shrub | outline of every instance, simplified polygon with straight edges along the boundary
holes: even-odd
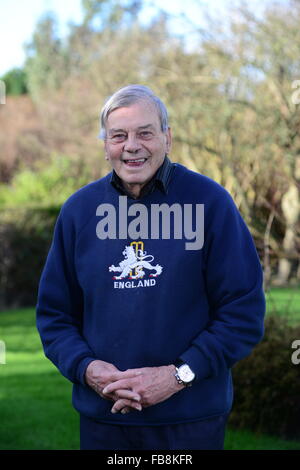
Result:
[[[71,194],[89,182],[89,168],[81,161],[63,155],[53,154],[49,162],[37,162],[36,167],[32,169],[25,168],[16,173],[10,184],[0,185],[0,308],[24,306],[30,306],[35,304],[38,284],[41,272],[45,262],[52,238],[54,226],[60,207]]]
[[[293,341],[300,338],[300,326],[292,327],[288,325],[286,319],[275,315],[271,315],[266,318],[264,339],[254,350],[251,355],[238,363],[233,369],[233,377],[235,394],[233,407],[229,422],[234,427],[247,429],[259,432],[264,432],[286,438],[295,438],[300,437],[299,417],[300,413],[300,365],[294,365],[290,359],[294,351],[291,347]]]
[[[0,206],[5,207],[12,207],[47,206],[52,204],[61,205],[70,195],[90,181],[89,176],[89,170],[82,161],[71,160],[68,156],[52,154],[49,162],[37,162],[35,169],[25,168],[17,172],[9,185],[5,184],[0,185]]]
[[[51,208],[28,209],[1,209],[0,215],[0,309],[11,307],[28,306],[35,305],[39,280],[51,242],[53,234],[54,225],[59,211],[59,207],[49,207]]]
[[[2,77],[6,85],[6,91],[7,95],[20,95],[28,93],[27,84],[27,78],[24,69],[18,68],[14,68],[10,70]]]

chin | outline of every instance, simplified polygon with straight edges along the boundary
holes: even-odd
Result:
[[[129,181],[123,180],[125,184],[129,185],[130,186],[137,185],[144,186],[147,182],[148,180],[143,181],[137,180],[139,181]]]
[[[125,183],[131,185],[137,184],[142,185],[146,184],[151,178],[152,177],[140,177],[142,176],[137,177],[137,175],[133,176],[132,174],[132,177],[128,177],[122,178],[124,182]]]

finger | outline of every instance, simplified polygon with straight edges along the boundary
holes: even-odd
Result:
[[[114,382],[120,380],[129,378],[133,378],[138,376],[142,374],[142,371],[138,369],[129,369],[125,371],[115,371],[110,374],[110,380]]]
[[[124,399],[120,399],[116,401],[111,410],[112,413],[116,413],[121,411],[124,407],[129,407],[134,409],[140,411],[142,410],[142,406],[138,403],[129,401],[130,400]]]
[[[107,400],[113,401],[115,402],[117,398],[114,394],[103,394],[103,393],[102,391],[99,395],[103,398]]]
[[[106,394],[112,393],[120,389],[129,389],[133,387],[134,383],[133,379],[121,379],[123,380],[118,380],[107,385],[105,387],[103,390],[103,393]]]
[[[108,400],[117,401],[118,399],[125,398],[131,401],[140,402],[141,400],[141,396],[135,392],[132,391],[127,389],[123,390],[121,389],[111,393],[103,393],[103,391],[99,393],[101,397]]]
[[[131,411],[135,410],[140,411],[142,410],[142,406],[137,407],[133,406],[123,407],[123,403],[118,404],[120,405],[114,405],[111,411],[111,412],[115,414],[116,413],[121,412],[122,414],[126,414],[130,412]]]
[[[113,393],[113,392],[109,395],[113,395],[114,397],[115,402],[117,399],[126,398],[130,400],[133,400],[138,402],[141,401],[141,396],[135,392],[132,391],[127,389],[118,389],[118,390]]]

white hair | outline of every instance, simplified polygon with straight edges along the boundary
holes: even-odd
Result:
[[[155,106],[158,112],[162,131],[166,132],[168,128],[168,115],[167,110],[163,102],[155,95],[151,89],[145,86],[144,85],[133,85],[129,85],[120,89],[107,99],[101,111],[100,122],[100,133],[99,137],[102,139],[106,139],[106,130],[105,128],[109,114],[116,109],[123,107],[127,107],[141,100],[146,100],[152,102]]]

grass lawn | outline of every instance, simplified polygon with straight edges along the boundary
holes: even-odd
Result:
[[[71,383],[62,376],[52,364],[43,354],[40,340],[35,327],[35,314],[32,308],[0,314],[0,338],[6,342],[6,364],[0,366],[0,379],[1,383],[0,394],[1,423],[0,430],[0,449],[79,449],[77,412],[71,406]]]
[[[288,321],[291,325],[300,324],[300,287],[294,287],[292,288],[273,288],[266,293],[267,309],[267,313],[273,313],[287,318]]]
[[[17,450],[79,449],[79,421],[77,412],[72,408],[71,399],[72,384],[59,374],[56,368],[44,357],[39,337],[35,327],[35,313],[33,308],[0,313],[0,340],[5,341],[6,349],[6,364],[0,364],[0,413],[1,417],[0,436],[0,450],[12,449]],[[235,431],[228,428],[225,443],[225,449],[300,449],[300,443],[285,441],[276,438],[263,435],[258,435],[245,431]]]

